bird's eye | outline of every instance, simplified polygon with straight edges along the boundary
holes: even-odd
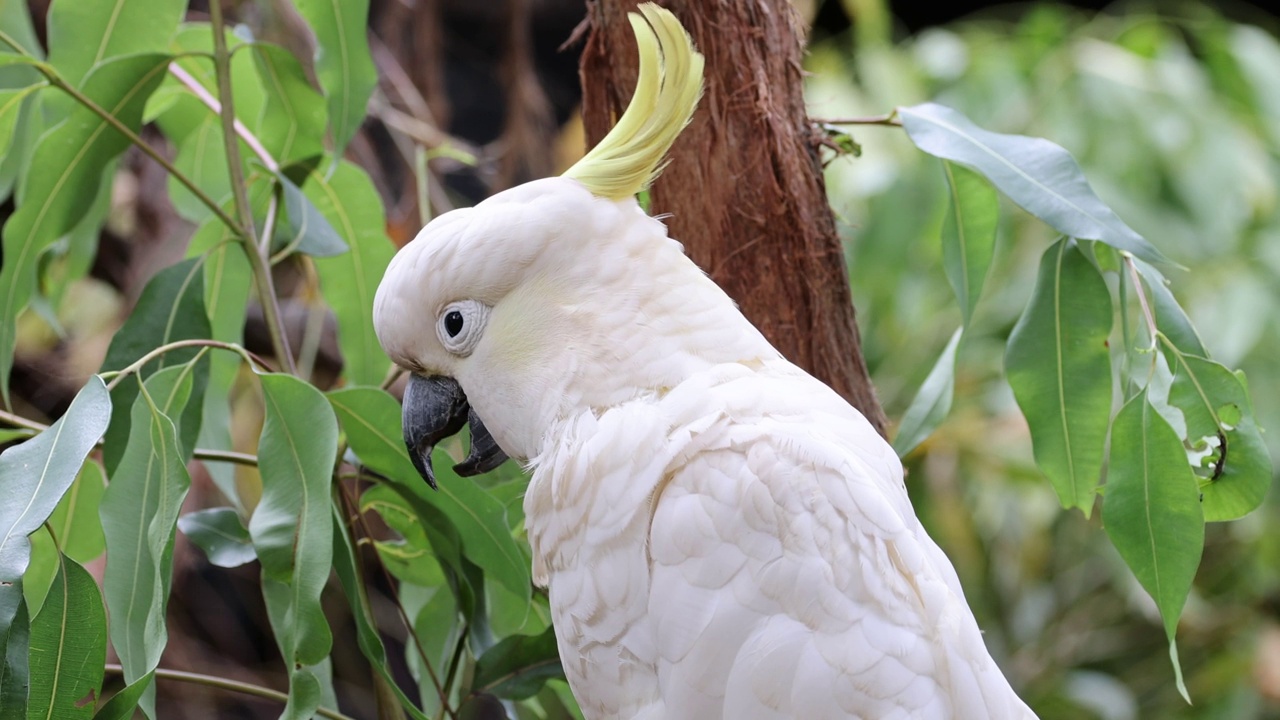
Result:
[[[454,338],[462,331],[464,324],[464,319],[460,311],[454,310],[447,313],[445,317],[444,324],[445,330],[449,337]]]
[[[489,306],[474,300],[464,300],[451,303],[444,308],[439,317],[437,331],[439,338],[445,349],[456,355],[463,356],[470,354],[481,336],[490,311]]]

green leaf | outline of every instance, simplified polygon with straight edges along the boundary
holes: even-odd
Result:
[[[1013,201],[1060,232],[1070,237],[1100,241],[1153,263],[1169,262],[1158,250],[1126,224],[1096,196],[1077,163],[1065,149],[1045,139],[989,132],[978,127],[956,110],[932,103],[897,109],[909,138],[924,152],[968,167],[982,174]]]
[[[143,695],[151,686],[154,676],[154,672],[150,672],[129,684],[113,696],[94,714],[93,720],[130,720],[134,715],[134,710],[139,703]]]
[[[926,439],[948,415],[953,400],[956,352],[964,329],[959,327],[953,334],[906,411],[900,424],[893,442],[893,447],[900,457],[904,457]]]
[[[35,32],[29,11],[28,4],[25,0],[0,0],[0,31],[4,32],[20,46],[36,58],[44,58],[44,53]],[[0,56],[16,52],[5,43],[0,43]]]
[[[188,513],[177,520],[177,527],[189,540],[202,549],[211,565],[227,568],[234,568],[252,561],[257,557],[248,532],[244,526],[236,509],[228,507],[218,507]]]
[[[29,690],[28,720],[91,718],[95,704],[85,698],[96,698],[101,689],[106,648],[106,624],[101,596],[96,581],[85,569],[64,555],[59,555],[59,568],[46,602],[31,623],[30,650],[31,684]]]
[[[164,619],[172,576],[172,556],[177,517],[191,483],[173,419],[187,406],[192,386],[192,372],[189,364],[159,370],[145,382],[146,393],[140,393],[133,404],[129,420],[130,430],[126,448],[105,492],[100,509],[107,550],[104,592],[111,619],[110,636],[128,684],[148,676],[157,666],[168,637]],[[148,691],[142,699],[144,710],[154,718],[154,694]]]
[[[328,178],[312,172],[302,188],[319,211],[340,234],[350,251],[347,255],[331,258],[318,258],[315,262],[325,300],[335,312],[338,325],[338,340],[344,359],[343,373],[351,385],[378,385],[385,376],[390,364],[377,339],[372,320],[374,294],[395,251],[394,245],[387,236],[381,197],[365,172],[355,165],[342,160]]]
[[[965,327],[970,324],[973,311],[981,295],[982,289],[994,252],[999,207],[996,192],[981,176],[958,165],[943,160],[943,168],[948,182],[949,206],[942,230],[943,263],[948,279],[956,294]]]
[[[162,130],[171,140],[180,141],[200,124],[217,115],[174,75],[170,74],[153,97],[144,117],[147,121],[158,120]],[[175,57],[174,62],[212,96],[217,97],[219,93],[212,57],[213,49],[213,32],[210,22],[182,23],[171,39],[168,48]],[[248,119],[258,118],[265,101],[265,94],[251,53],[236,50],[246,42],[236,35],[232,27],[225,27],[224,36],[231,55],[231,82],[236,114],[248,124]],[[242,160],[250,157],[251,151],[242,143]]]
[[[0,584],[0,618],[7,620],[0,628],[0,707],[0,717],[22,718],[26,714],[29,679],[29,660],[28,656],[30,624],[28,611],[20,580],[14,582]]]
[[[40,109],[44,104],[43,99],[48,93],[31,93],[17,110],[17,116],[9,145],[0,156],[0,199],[8,199],[18,180],[28,166],[40,133],[44,130]],[[11,68],[0,68],[0,78],[6,75],[6,70]]]
[[[1102,277],[1073,241],[1062,239],[1044,253],[1032,299],[1011,334],[1006,354],[1006,369],[1009,382],[1030,429],[1037,464],[1052,483],[1064,508],[1078,507],[1088,516],[1091,512],[1101,468],[1111,405],[1111,367],[1107,342],[1113,319],[1110,294]]]
[[[1168,402],[1182,411],[1186,421],[1188,446],[1195,451],[1208,450],[1199,468],[1206,480],[1201,485],[1204,520],[1222,521],[1240,518],[1260,506],[1272,479],[1272,463],[1257,424],[1243,379],[1215,361],[1178,352],[1171,361],[1175,373]]]
[[[162,270],[149,281],[130,316],[113,338],[102,366],[103,371],[123,369],[157,347],[180,340],[210,337],[210,328],[204,305],[203,272],[199,259],[189,259]],[[111,392],[114,405],[111,426],[104,439],[103,459],[108,475],[113,475],[123,453],[130,430],[129,418],[138,392],[138,381],[128,378]],[[174,421],[179,427],[183,458],[188,460],[199,432],[203,401],[208,375],[208,360],[202,360],[193,367],[192,401]],[[201,351],[198,347],[187,347],[168,352],[144,366],[137,377],[144,379],[160,369],[188,364]]]
[[[1196,330],[1168,287],[1168,282],[1157,269],[1139,259],[1134,259],[1134,263],[1144,281],[1152,302],[1152,310],[1158,329],[1167,336],[1178,350],[1184,353],[1205,357],[1209,356]]]
[[[42,85],[33,85],[27,87],[9,90],[0,90],[0,154],[7,152],[17,126],[21,111],[27,98],[36,90],[41,89]]]
[[[0,503],[0,585],[16,583],[26,570],[30,551],[29,535],[37,530],[53,512],[66,491],[72,484],[86,458],[106,429],[111,410],[110,399],[102,380],[94,376],[76,396],[64,416],[37,436],[0,454],[0,487],[5,488],[5,502]],[[4,632],[12,616],[0,615],[0,633]]]
[[[384,391],[373,388],[350,388],[331,392],[328,397],[341,421],[351,447],[367,466],[388,478],[392,485],[402,496],[438,509],[447,517],[459,531],[467,557],[509,589],[527,601],[530,594],[529,565],[508,528],[503,505],[471,480],[459,477],[451,472],[452,461],[439,449],[436,464],[440,492],[431,492],[413,467],[404,445],[401,415],[398,403]],[[420,507],[414,504],[415,511],[421,513]]]
[[[283,174],[277,174],[276,177],[282,188],[285,202],[284,224],[279,229],[285,237],[286,245],[294,247],[299,251],[314,257],[330,257],[343,254],[348,250],[348,246],[327,219],[299,187]]]
[[[187,0],[58,0],[50,5],[48,23],[49,61],[70,84],[77,87],[93,67],[107,60],[125,55],[163,52],[186,11]]]
[[[41,136],[29,164],[48,171],[26,173],[18,194],[18,206],[3,228],[3,254],[5,261],[0,273],[0,370],[0,390],[7,405],[17,318],[34,293],[39,256],[47,247],[73,227],[88,210],[87,198],[95,197],[103,168],[129,145],[129,141],[86,108],[77,104],[64,121]],[[97,66],[84,82],[83,93],[132,129],[139,130],[142,110],[149,94],[159,85],[170,58],[163,55],[133,55],[112,60]]]
[[[416,720],[427,720],[427,716],[416,708],[400,688],[390,673],[385,648],[375,622],[367,593],[363,585],[354,548],[344,527],[341,512],[333,507],[334,568],[347,598],[356,627],[358,645],[376,673],[375,680],[379,681],[380,691],[390,691],[403,711]]]
[[[207,117],[179,141],[174,166],[197,185],[209,197],[220,204],[230,199],[232,194],[220,120],[209,112]],[[168,190],[175,209],[180,216],[194,223],[203,223],[215,216],[212,210],[199,199],[174,176],[169,176],[168,181]]]
[[[99,506],[106,487],[106,477],[100,464],[93,460],[84,464],[72,485],[64,495],[48,521],[56,536],[63,552],[75,562],[83,564],[97,559],[105,549],[105,542],[99,517]]]
[[[547,680],[564,676],[553,629],[549,627],[538,636],[516,635],[505,638],[482,654],[477,661],[473,686],[476,692],[489,693],[501,698],[517,700],[528,698],[537,693]]]
[[[1139,581],[1155,601],[1163,620],[1175,668],[1179,667],[1176,652],[1172,647],[1180,614],[1188,596],[1202,555],[1204,543],[1204,520],[1199,502],[1196,479],[1188,466],[1178,436],[1148,401],[1145,388],[1128,402],[1117,415],[1111,431],[1111,445],[1103,517],[1108,536]]]
[[[294,717],[310,717],[320,702],[320,685],[315,666],[326,660],[333,640],[319,600],[331,568],[333,550],[330,483],[337,452],[338,429],[336,419],[323,394],[305,382],[285,374],[265,374],[260,377],[265,401],[265,419],[259,445],[259,467],[262,477],[262,496],[249,522],[249,532],[262,567],[263,591],[276,640],[291,672],[289,712]]]
[[[272,157],[283,167],[323,154],[323,140],[327,122],[324,98],[311,87],[297,58],[282,47],[256,42],[251,48],[265,92],[266,101],[255,128],[256,134]]]
[[[401,536],[400,540],[375,541],[375,546],[384,566],[398,579],[425,587],[443,586],[445,580],[443,572],[432,551],[430,542],[420,519],[407,502],[386,485],[375,485],[364,492],[360,499],[360,509],[362,513],[372,511],[377,512],[387,526]]]
[[[369,51],[365,31],[369,21],[369,0],[293,0],[297,10],[308,22],[316,36],[315,72],[328,101],[328,111],[335,148],[334,155],[340,157],[350,139],[358,131],[365,116],[368,102],[377,84],[377,73]]]
[[[1251,86],[1253,98],[1258,107],[1260,116],[1273,144],[1280,144],[1280,94],[1280,83],[1274,71],[1280,61],[1280,44],[1273,35],[1260,28],[1242,24],[1234,26],[1229,40],[1232,52],[1241,72]]]

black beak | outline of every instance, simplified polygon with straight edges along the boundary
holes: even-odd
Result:
[[[470,421],[471,447],[468,457],[453,468],[461,476],[472,476],[495,469],[508,457],[498,446],[478,416],[470,408],[462,388],[454,379],[443,376],[424,377],[413,373],[407,384],[403,401],[403,417],[404,439],[411,459],[416,469],[433,489],[437,488],[431,457],[434,447],[442,440],[456,434]]]

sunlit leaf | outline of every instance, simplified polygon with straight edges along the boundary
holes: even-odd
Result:
[[[263,593],[277,642],[290,670],[289,703],[285,717],[309,718],[323,698],[317,666],[327,658],[333,640],[319,600],[331,569],[333,549],[330,482],[337,451],[338,428],[334,414],[323,394],[305,382],[284,374],[261,375],[266,417],[259,444],[259,467],[262,478],[262,496],[250,519],[249,532],[262,567]]]
[[[1100,274],[1072,241],[1063,238],[1044,253],[1032,299],[1011,334],[1005,358],[1008,380],[1030,429],[1036,462],[1052,483],[1064,508],[1079,507],[1088,517],[1094,502],[1094,490],[1099,481],[1111,405],[1111,368],[1107,343],[1113,320],[1110,294]]]
[[[369,22],[369,0],[294,0],[295,6],[311,27],[316,37],[315,72],[328,101],[328,111],[335,148],[333,153],[340,157],[351,137],[358,131],[366,113],[367,104],[377,83],[377,73],[368,48],[365,29]]]
[[[83,106],[75,105],[67,119],[41,136],[29,163],[48,171],[25,173],[16,210],[3,227],[3,254],[5,261],[0,271],[0,368],[0,389],[7,404],[15,341],[16,320],[35,290],[37,263],[42,252],[78,222],[88,209],[86,199],[95,196],[104,166],[130,145],[128,140]],[[162,55],[130,55],[98,65],[84,82],[83,93],[135,131],[139,128],[144,102],[163,77],[169,58]]]
[[[398,403],[389,394],[374,388],[351,388],[330,392],[329,399],[342,422],[352,448],[367,466],[388,478],[401,493],[442,511],[458,529],[468,558],[509,589],[527,599],[530,592],[529,565],[508,529],[502,504],[469,479],[457,477],[450,469],[452,462],[440,449],[435,466],[440,483],[440,492],[431,492],[415,470],[404,447],[401,414]]]
[[[324,98],[312,88],[297,58],[282,47],[256,42],[251,49],[265,92],[266,101],[255,128],[258,136],[267,150],[282,167],[322,155],[327,120]]]
[[[125,324],[114,336],[102,366],[103,371],[123,369],[157,347],[174,341],[210,337],[210,328],[204,305],[203,271],[198,259],[189,259],[158,272],[148,283]],[[129,419],[138,391],[138,381],[130,378],[116,386],[111,394],[114,403],[111,426],[104,440],[103,459],[108,475],[113,475],[126,446],[125,439],[130,433]],[[190,368],[193,375],[192,400],[179,415],[172,418],[179,428],[184,459],[189,457],[199,432],[203,400],[208,374],[208,360],[204,359]],[[145,379],[159,369],[187,364],[198,354],[199,348],[189,347],[173,350],[148,363],[138,375]]]
[[[959,327],[954,333],[906,411],[893,441],[893,447],[900,457],[908,454],[929,436],[946,417],[950,409],[954,392],[955,360],[957,349],[964,330]]]
[[[257,556],[248,533],[235,508],[219,507],[190,512],[180,517],[177,522],[177,527],[187,538],[204,552],[210,564],[220,567],[233,568],[255,560]]]
[[[1205,481],[1201,485],[1204,520],[1223,521],[1242,517],[1260,505],[1271,483],[1272,465],[1269,453],[1261,437],[1246,388],[1241,378],[1220,364],[1207,359],[1175,352],[1172,360],[1174,379],[1169,394],[1169,403],[1181,410],[1186,420],[1188,443],[1193,450],[1208,449],[1200,470]]]
[[[95,704],[83,702],[86,697],[96,697],[101,690],[106,649],[106,623],[101,595],[96,581],[85,569],[65,556],[60,556],[59,569],[45,603],[32,621],[29,652],[31,676],[27,717],[36,719],[91,718]]]
[[[1185,459],[1180,439],[1150,404],[1144,389],[1127,402],[1116,417],[1111,430],[1111,445],[1105,497],[1102,513],[1107,533],[1122,557],[1159,608],[1170,644],[1174,639],[1178,621],[1192,585],[1204,546],[1204,518],[1201,512],[1196,480]],[[1181,684],[1181,674],[1176,652],[1171,655]]]
[[[49,61],[72,86],[79,86],[92,67],[106,60],[124,55],[164,52],[186,10],[188,0],[59,0],[50,4],[48,23]]]
[[[1168,262],[1158,250],[1126,224],[1096,196],[1077,163],[1065,149],[1045,139],[995,133],[981,129],[956,110],[932,103],[896,109],[908,134],[920,149],[932,155],[959,163],[982,174],[1013,201],[1063,234],[1074,238],[1098,240],[1153,263]]]
[[[110,615],[110,639],[123,667],[127,684],[145,678],[156,668],[168,639],[164,618],[172,577],[172,554],[178,513],[191,484],[174,422],[190,399],[193,375],[189,364],[163,368],[145,382],[147,393],[137,395],[129,419],[130,432],[122,458],[111,477],[99,509],[106,541],[107,564],[104,576],[104,592]],[[154,690],[144,691],[140,703],[149,717],[154,717]]]
[[[505,638],[482,654],[477,661],[474,685],[477,691],[489,693],[505,699],[524,699],[537,693],[548,679],[564,677],[553,628],[548,628],[538,636],[516,635]]]
[[[949,204],[942,231],[943,265],[960,305],[964,325],[969,326],[974,308],[981,295],[982,289],[993,255],[999,212],[998,198],[993,188],[979,175],[958,165],[943,160],[943,166],[948,183]]]
[[[391,364],[377,340],[372,321],[374,293],[395,251],[395,247],[387,236],[381,197],[365,172],[353,164],[344,161],[337,164],[329,178],[313,172],[307,179],[302,189],[349,247],[349,253],[331,258],[318,258],[315,262],[325,300],[335,312],[338,325],[338,340],[344,360],[343,372],[349,383],[359,385],[378,385],[382,380]]]

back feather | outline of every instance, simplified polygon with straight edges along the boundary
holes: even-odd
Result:
[[[581,181],[595,196],[615,200],[630,197],[646,189],[662,171],[664,157],[676,138],[690,120],[702,93],[704,58],[695,48],[690,37],[672,13],[652,3],[639,5],[640,14],[628,13],[639,48],[639,70],[636,90],[622,117],[602,141],[563,175]]]

